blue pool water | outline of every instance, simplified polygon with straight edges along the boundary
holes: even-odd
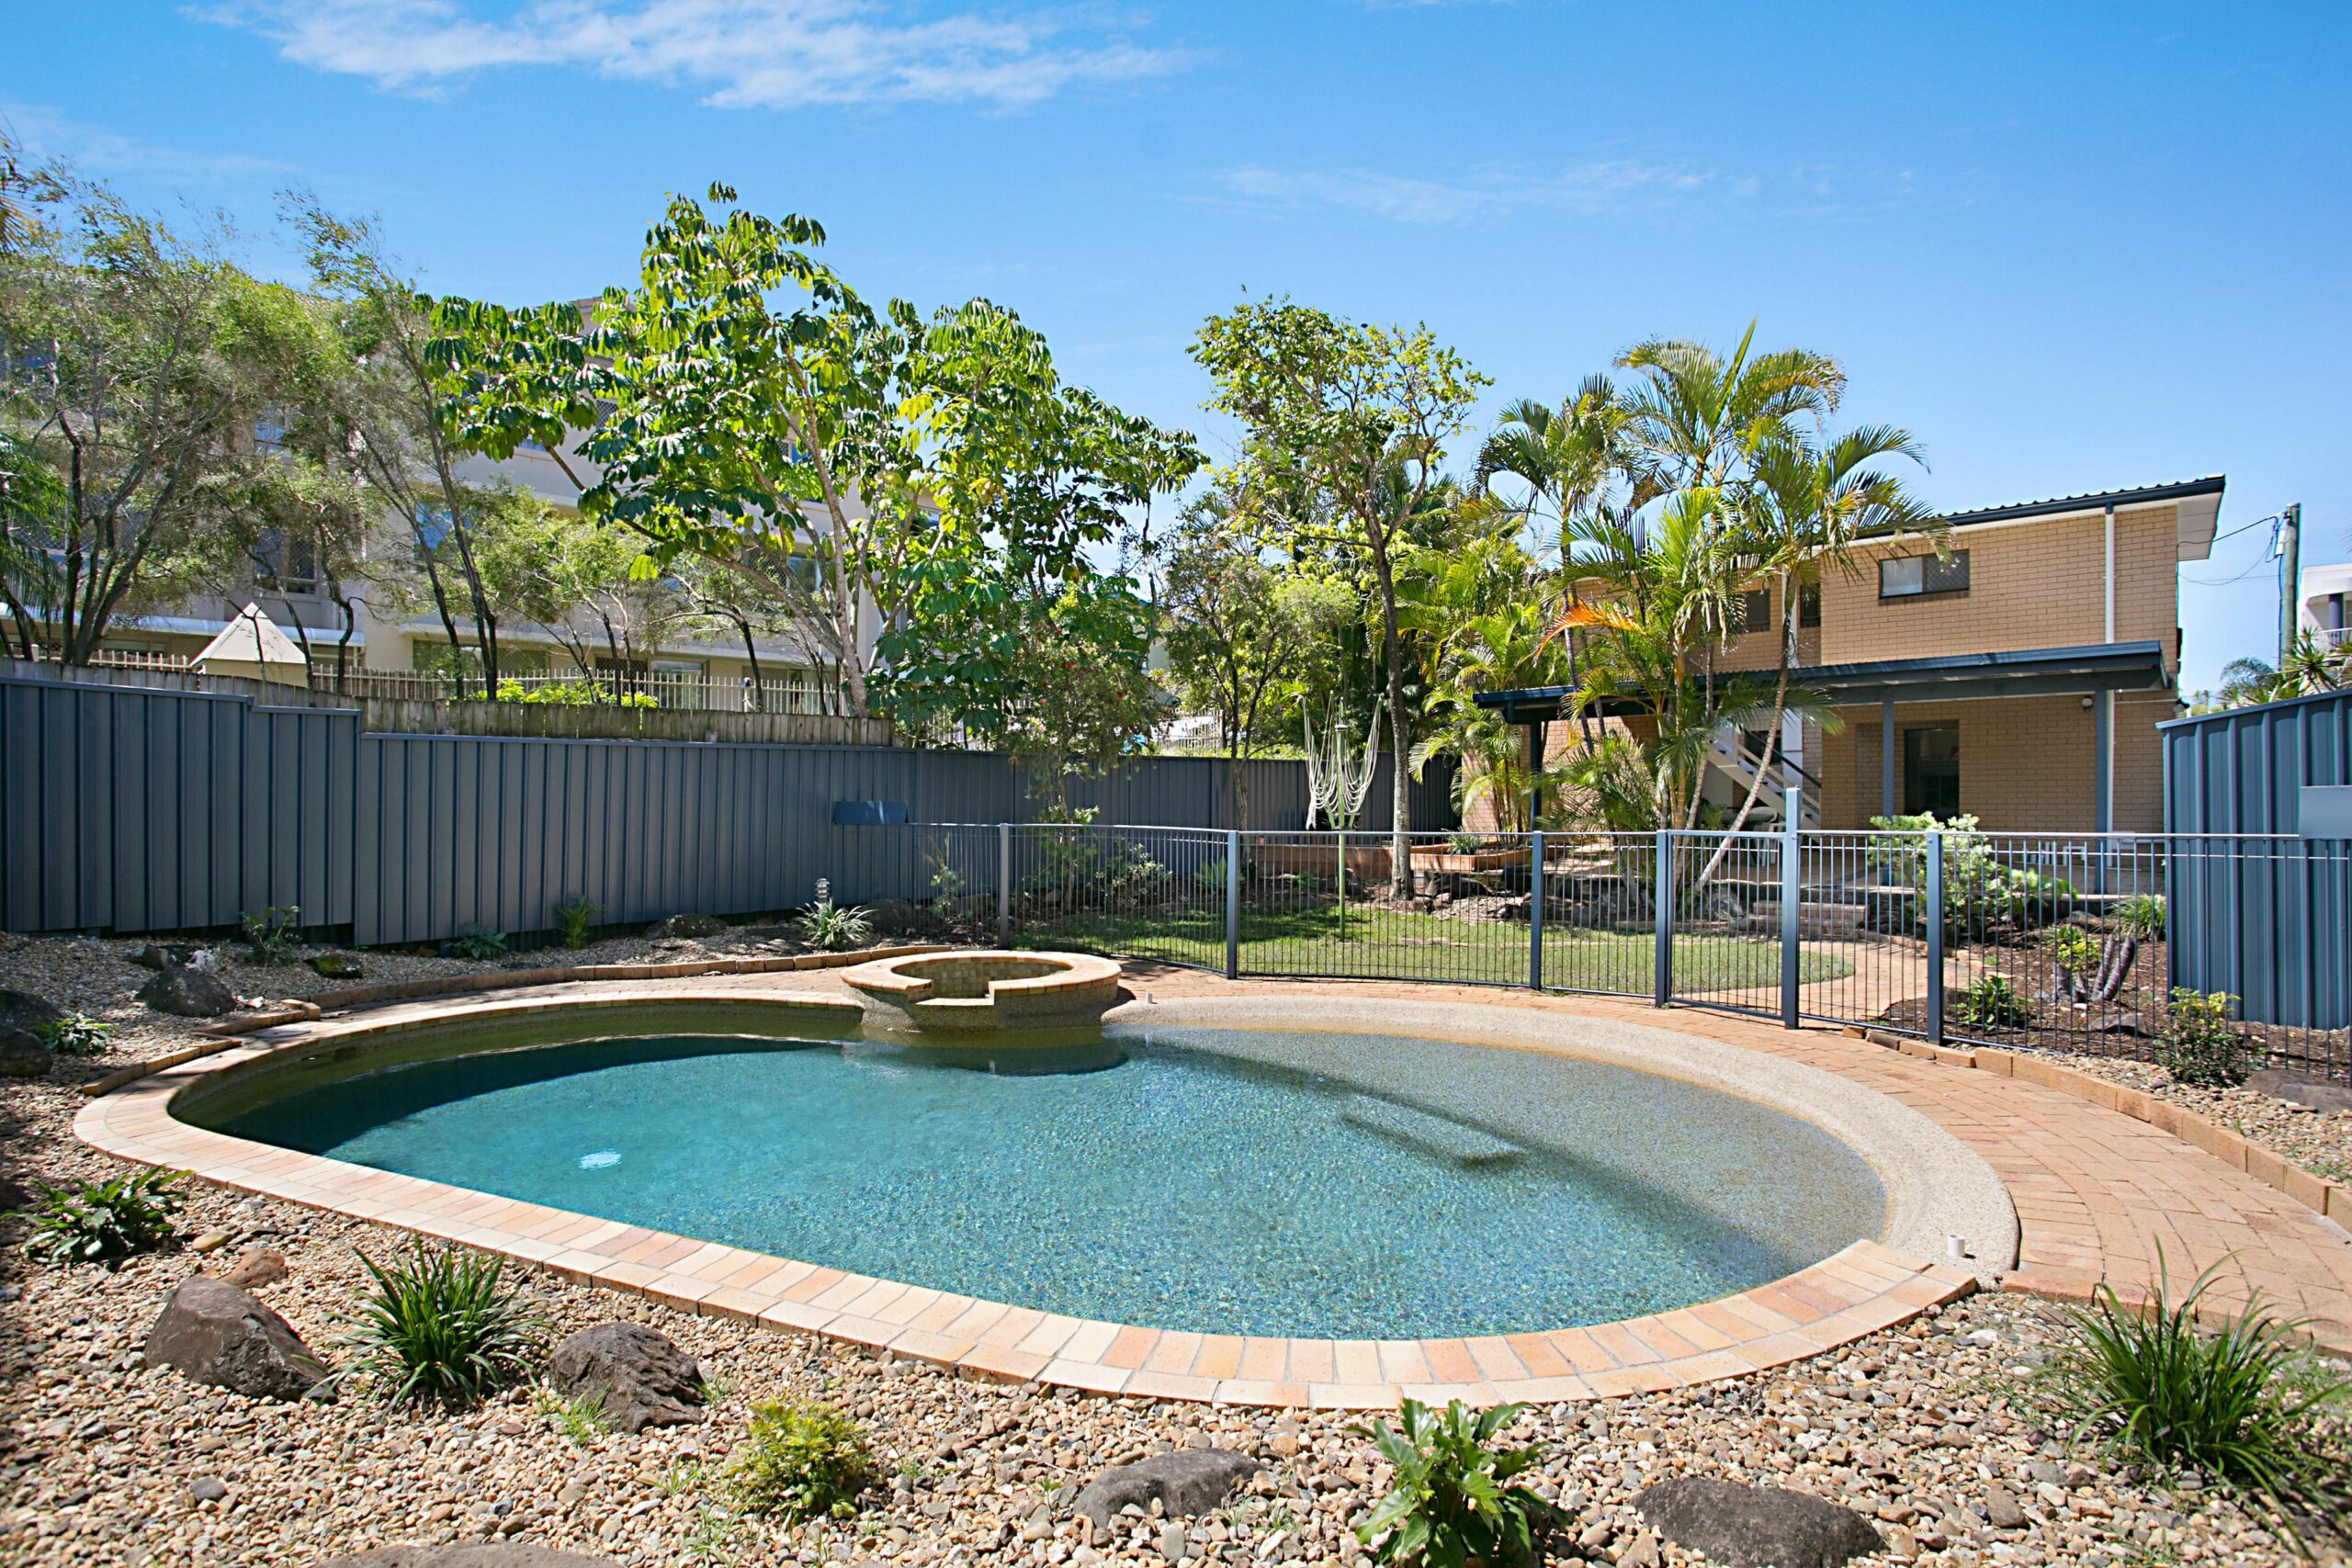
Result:
[[[313,1084],[231,1114],[220,1131],[365,1165],[916,1284],[1062,1313],[1168,1328],[1301,1337],[1407,1337],[1507,1332],[1606,1321],[1708,1299],[1782,1276],[1881,1228],[1884,1197],[1858,1156],[1810,1125],[1719,1093],[1600,1064],[1363,1034],[1109,1030],[1105,1046],[1039,1059],[876,1043],[646,1038],[448,1058]]]

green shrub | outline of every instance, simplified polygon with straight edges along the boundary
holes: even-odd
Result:
[[[2002,916],[2022,931],[2066,919],[2072,913],[2076,898],[2075,891],[2065,879],[2032,871],[1996,866],[1996,888]]]
[[[1986,973],[1969,987],[1956,1009],[1961,1021],[1973,1025],[2015,1029],[2025,1027],[2031,1018],[2030,1005],[2026,997],[2016,989],[2007,976]]]
[[[600,908],[592,900],[583,896],[555,904],[553,912],[560,925],[561,944],[567,949],[577,950],[589,945],[594,920]]]
[[[505,934],[476,923],[467,927],[455,938],[442,944],[445,954],[471,960],[490,960],[504,954],[508,949]]]
[[[1498,1450],[1485,1445],[1516,1417],[1524,1406],[1505,1404],[1478,1414],[1456,1400],[1440,1414],[1408,1397],[1399,1405],[1400,1431],[1383,1421],[1353,1430],[1372,1438],[1395,1472],[1389,1488],[1357,1529],[1358,1537],[1383,1562],[1435,1568],[1461,1568],[1469,1562],[1501,1568],[1531,1562],[1555,1518],[1552,1506],[1526,1488],[1508,1483],[1539,1459],[1537,1449]]]
[[[2177,1302],[2160,1283],[2154,1302],[2144,1311],[2124,1305],[2109,1284],[2099,1284],[2088,1307],[2067,1309],[2061,1316],[2070,1332],[2040,1376],[2051,1404],[2078,1441],[2087,1441],[2167,1475],[2189,1467],[2266,1503],[2291,1532],[2298,1516],[2340,1531],[2352,1513],[2352,1457],[2337,1451],[2320,1422],[2352,1392],[2352,1381],[2325,1377],[2298,1339],[2306,1324],[2270,1317],[2258,1292],[2216,1334],[2200,1331],[2195,1311],[2214,1276],[2208,1269]]]
[[[2200,993],[2189,987],[2175,987],[2170,995],[2165,1028],[2154,1050],[2154,1059],[2180,1083],[2206,1088],[2233,1088],[2242,1084],[2262,1063],[2264,1053],[2260,1043],[2238,1033],[2231,1028],[2230,1006],[2237,998],[2227,992]]]
[[[2120,900],[2110,911],[2110,920],[2126,934],[2139,941],[2145,942],[2165,939],[2167,929],[2167,906],[2165,897],[2159,895],[2138,895]]]
[[[2054,963],[2077,978],[2087,978],[2098,965],[2100,951],[2098,940],[2085,928],[2070,924],[2061,924],[2049,929],[2043,935],[2043,941]]]
[[[544,683],[527,689],[517,680],[502,680],[497,690],[496,700],[533,705],[573,706],[616,706],[636,709],[658,709],[658,701],[650,694],[630,691],[616,697],[608,686],[599,682],[584,679]]]
[[[797,921],[804,940],[820,951],[840,951],[862,946],[871,940],[872,929],[868,912],[861,907],[840,908],[832,902],[828,881],[820,878],[817,885],[817,900],[799,914]]]
[[[406,1256],[385,1265],[359,1254],[370,1282],[343,1339],[356,1353],[355,1364],[387,1404],[435,1404],[449,1409],[469,1408],[492,1393],[528,1378],[545,1325],[504,1280],[501,1259],[447,1246],[430,1247],[420,1238]]]
[[[94,1262],[108,1263],[160,1248],[172,1238],[172,1218],[182,1203],[177,1173],[156,1168],[120,1174],[102,1183],[80,1181],[66,1189],[48,1188],[32,1217],[33,1232],[25,1247],[33,1259],[61,1266]]]
[[[43,1044],[56,1054],[79,1056],[94,1055],[103,1051],[108,1039],[117,1026],[79,1012],[74,1012],[38,1026],[35,1032]]]
[[[744,1510],[796,1525],[805,1520],[853,1517],[859,1495],[880,1482],[880,1469],[864,1432],[846,1414],[827,1404],[782,1401],[758,1404],[752,1412],[747,1440],[729,1461],[729,1475]]]
[[[1487,849],[1487,841],[1484,836],[1476,833],[1464,831],[1452,834],[1447,840],[1449,852],[1459,854],[1475,855]]]
[[[240,932],[255,963],[273,965],[289,961],[298,943],[299,906],[269,907],[259,912],[240,915]]]

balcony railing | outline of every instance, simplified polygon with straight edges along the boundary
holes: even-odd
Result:
[[[648,699],[662,709],[701,712],[821,715],[829,711],[823,688],[809,675],[762,676],[755,686],[749,677],[730,679],[686,671],[654,671],[645,673],[531,674],[502,678],[500,690],[541,701],[576,700],[586,705],[627,699]],[[339,679],[332,665],[313,663],[311,672],[311,688],[365,699],[443,703],[460,699],[457,682],[447,671],[346,670]],[[469,677],[464,684],[464,699],[481,700],[484,694],[480,678]]]

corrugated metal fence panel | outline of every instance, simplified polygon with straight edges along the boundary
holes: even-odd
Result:
[[[916,831],[833,825],[836,800],[905,801],[912,823],[1033,820],[1045,800],[1001,754],[879,748],[367,734],[351,710],[258,707],[250,697],[0,677],[0,919],[12,931],[109,930],[125,933],[231,927],[242,912],[295,905],[305,926],[350,925],[360,944],[438,941],[476,924],[516,933],[551,928],[557,902],[585,896],[615,924],[693,909],[732,915],[798,908],[823,876],[843,902],[929,896],[939,845]],[[1231,766],[1221,758],[1141,758],[1102,780],[1071,780],[1071,802],[1097,807],[1102,821],[1182,827],[1224,826]],[[1253,829],[1301,825],[1307,797],[1302,762],[1262,759],[1243,762]],[[1443,828],[1454,821],[1442,769],[1412,785],[1417,826]],[[1386,762],[1367,803],[1366,828],[1387,824]]]
[[[2170,856],[2168,950],[2172,985],[2235,994],[2242,1016],[2254,1021],[2326,1029],[2352,1026],[2352,842],[2257,840],[2251,836],[2298,833],[2300,789],[2307,785],[2352,784],[2352,693],[2335,693],[2179,720],[2163,727],[2166,829],[2176,834],[2217,837],[2176,840]]]
[[[305,924],[341,924],[350,919],[353,827],[348,775],[357,716],[326,710],[259,709],[248,699],[93,684],[0,680],[0,915],[14,931],[167,931],[232,925],[242,911],[299,905]]]

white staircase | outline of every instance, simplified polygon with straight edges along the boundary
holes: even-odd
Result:
[[[1785,790],[1792,784],[1803,786],[1800,827],[1817,829],[1821,825],[1817,784],[1783,757],[1777,758],[1747,822],[1747,831],[1767,831],[1783,829]],[[1730,802],[1734,810],[1746,798],[1765,761],[1749,745],[1745,735],[1732,725],[1718,725],[1711,738],[1706,763],[1725,780],[1731,787]]]

